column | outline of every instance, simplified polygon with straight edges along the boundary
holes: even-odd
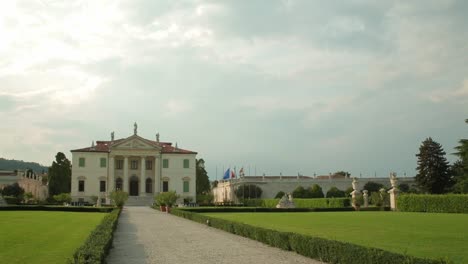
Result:
[[[160,165],[161,160],[159,156],[157,155],[155,156],[154,157],[154,177],[153,190],[154,194],[157,194],[161,192],[161,178],[162,180],[161,173],[161,163]]]
[[[123,173],[123,191],[128,192],[129,192],[128,183],[128,156],[124,156]]]
[[[145,176],[146,168],[146,158],[147,157],[143,156],[141,158],[141,165],[140,182],[140,196],[145,196],[146,194],[145,184],[146,180],[146,174]]]
[[[115,190],[115,158],[112,156],[110,156],[109,159],[108,170],[109,168],[109,174],[107,186],[107,193],[109,193]]]

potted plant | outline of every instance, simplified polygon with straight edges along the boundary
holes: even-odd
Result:
[[[165,212],[166,210],[166,199],[164,193],[161,193],[155,196],[155,203],[158,207],[159,206],[161,212]]]

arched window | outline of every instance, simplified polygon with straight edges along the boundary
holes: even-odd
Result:
[[[118,190],[122,190],[123,188],[123,180],[121,178],[117,178],[115,184],[115,189]]]
[[[152,193],[152,180],[149,178],[147,178],[146,181],[146,193]]]

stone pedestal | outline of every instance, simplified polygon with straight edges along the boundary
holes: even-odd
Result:
[[[397,210],[397,197],[399,192],[397,188],[393,188],[387,192],[390,194],[390,206],[393,211]]]

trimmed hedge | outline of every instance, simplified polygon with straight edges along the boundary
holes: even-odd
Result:
[[[114,208],[110,207],[85,207],[63,206],[46,206],[24,205],[12,205],[10,206],[4,207],[0,207],[0,211],[54,211],[77,212],[96,212],[107,213],[111,212]]]
[[[119,216],[121,212],[121,208],[117,208],[112,211],[109,215],[105,216],[101,223],[97,226],[89,236],[82,246],[76,250],[70,263],[81,264],[96,264],[105,263],[106,256],[107,256],[112,246],[113,236],[115,230],[117,226]]]
[[[197,207],[193,208],[189,207],[177,208],[180,210],[197,213],[229,213],[258,212],[335,212],[350,211],[354,211],[354,208],[350,207],[340,208],[274,208],[252,207]],[[375,211],[381,210],[378,207]]]
[[[201,223],[238,235],[253,239],[271,246],[296,252],[302,255],[329,263],[356,264],[372,264],[376,263],[387,264],[402,263],[425,264],[448,263],[444,260],[423,259],[391,252],[379,249],[366,247],[349,243],[320,238],[294,233],[277,231],[222,219],[214,218],[191,212],[187,210],[174,209],[171,213],[175,215]]]
[[[468,213],[468,195],[458,194],[435,195],[417,194],[403,194],[397,197],[397,207],[399,211],[410,212],[420,212],[443,213]]]
[[[350,206],[350,198],[313,198],[305,199],[299,198],[293,200],[295,204],[296,208],[339,208],[346,207]],[[243,201],[245,205],[250,206],[254,206],[271,208],[275,208],[278,203],[280,199],[245,199]]]

